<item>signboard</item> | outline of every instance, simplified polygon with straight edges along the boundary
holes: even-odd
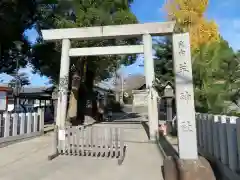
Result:
[[[195,112],[194,101],[194,97],[192,71],[191,53],[190,50],[189,36],[188,32],[183,34],[173,34],[173,43],[174,65],[175,78],[176,102],[177,117],[178,129],[178,137],[179,155],[181,159],[198,159],[197,143],[196,130]]]
[[[5,91],[0,91],[0,111],[6,111],[7,109],[7,92]]]

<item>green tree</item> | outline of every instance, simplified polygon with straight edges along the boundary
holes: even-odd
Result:
[[[38,10],[39,12],[39,16],[36,28],[39,30],[49,28],[64,28],[83,27],[107,25],[126,24],[136,23],[137,19],[130,10],[130,6],[133,0],[124,1],[106,0],[91,0],[81,1],[77,0],[67,1],[51,1],[49,0],[39,6]],[[107,76],[109,72],[113,71],[120,58],[119,56],[107,56],[105,57],[84,57],[72,59],[71,63],[75,65],[76,69],[71,72],[72,89],[69,106],[68,116],[73,118],[77,114],[77,119],[83,119],[83,112],[78,111],[77,113],[76,109],[84,111],[87,97],[93,95],[92,91],[94,80],[99,80]],[[58,80],[59,71],[60,65],[60,51],[61,47],[60,43],[53,43],[43,44],[40,39],[39,42],[33,49],[33,57],[31,62],[34,66],[35,72],[39,72],[47,76],[57,83]],[[121,40],[100,40],[78,41],[72,41],[72,47],[107,46],[108,45],[122,45],[132,43],[136,43],[136,39]],[[93,109],[96,109],[96,103],[94,102]]]
[[[164,85],[168,82],[169,82],[174,85],[173,66],[172,45],[172,42],[170,38],[168,36],[167,38],[161,39],[155,39],[154,42],[153,48],[155,51],[155,56],[154,60],[155,66],[155,75],[156,79],[159,79],[156,82],[158,89],[161,89],[162,85]]]
[[[20,66],[25,66],[27,63],[27,58],[20,58],[20,55],[26,57],[30,50],[30,46],[24,33],[26,29],[31,28],[35,21],[36,15],[36,4],[34,0],[23,0],[25,1],[19,0],[0,0],[0,22],[1,26],[0,31],[0,73],[6,72],[11,74],[16,68],[16,58],[19,58],[19,63]],[[15,41],[22,41],[23,45],[20,53],[16,48]]]
[[[227,89],[229,97],[229,98],[238,108],[239,110],[240,106],[240,53],[238,52],[236,53],[234,53],[233,56],[230,61],[229,61],[224,64],[223,64],[222,68],[226,69],[225,72],[228,72],[226,77],[225,78],[225,85]],[[230,113],[236,114],[236,112],[232,112]],[[239,111],[238,114],[239,116]]]
[[[226,113],[228,109],[228,103],[230,100],[230,93],[232,88],[230,87],[232,83],[230,79],[231,79],[231,73],[228,73],[229,65],[233,63],[233,58],[234,52],[229,46],[227,42],[222,39],[219,42],[202,45],[194,54],[193,59],[193,70],[194,78],[196,106],[198,111],[204,112],[221,113]]]
[[[13,79],[9,82],[9,86],[14,88],[16,85],[17,80],[19,80],[21,86],[30,85],[30,83],[28,75],[26,73],[22,72],[23,73],[16,74],[16,72],[13,76]]]

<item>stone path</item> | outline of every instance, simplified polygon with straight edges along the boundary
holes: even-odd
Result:
[[[159,180],[163,180],[161,171],[162,161],[162,157],[157,147],[155,144],[147,143],[148,138],[142,125],[136,122],[134,123],[116,123],[98,124],[95,126],[121,126],[124,130],[124,138],[127,142],[126,143],[127,147],[126,156],[122,165],[119,166],[116,159],[100,159],[89,157],[67,156],[60,156],[51,161],[47,161],[47,157],[51,152],[51,148],[52,134],[47,134],[41,137],[22,142],[17,143],[0,149],[0,180],[57,180],[75,179],[94,180]]]

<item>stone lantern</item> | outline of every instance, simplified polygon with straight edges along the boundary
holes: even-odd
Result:
[[[168,83],[164,90],[164,97],[166,100],[167,103],[166,112],[167,110],[166,114],[167,128],[167,133],[172,132],[172,117],[173,119],[172,112],[173,112],[172,109],[172,101],[174,96],[174,92],[172,86]]]

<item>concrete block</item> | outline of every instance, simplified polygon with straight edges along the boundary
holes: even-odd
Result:
[[[163,175],[165,180],[178,180],[178,173],[176,165],[176,162],[173,157],[169,156],[168,157],[164,159],[163,164]]]
[[[215,176],[213,172],[212,168],[209,163],[205,158],[201,157],[200,156],[198,160],[187,160],[175,159],[172,157],[167,157],[164,161],[163,166],[164,164],[164,179],[167,180],[216,180]]]

